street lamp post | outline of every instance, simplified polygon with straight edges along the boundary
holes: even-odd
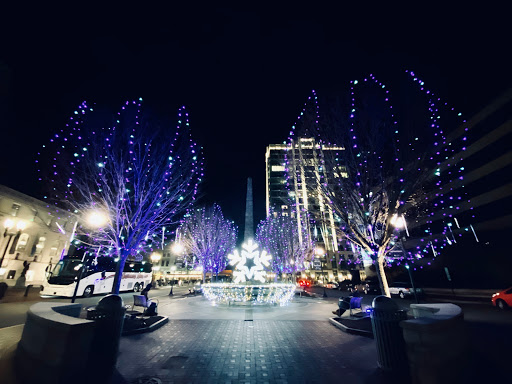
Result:
[[[171,271],[171,289],[169,295],[170,296],[174,295],[173,294],[174,278],[174,274],[176,270],[176,266],[174,265],[170,267]]]
[[[161,256],[159,253],[155,252],[153,252],[150,257],[150,258],[153,263],[154,264],[158,262],[161,258]],[[156,275],[155,271],[156,271],[160,268],[153,265],[152,269],[153,271],[153,278],[152,278],[155,288],[156,286]]]
[[[320,262],[322,278],[323,280],[322,287],[323,285],[323,297],[327,297],[327,294],[325,286],[325,279],[323,270],[323,266],[321,258],[322,255],[325,255],[325,251],[322,248],[318,247],[315,249],[315,253]]]
[[[409,235],[406,222],[404,217],[403,215],[399,216],[395,214],[391,219],[391,224],[394,226],[399,229],[404,228],[406,232],[407,235]],[[404,265],[408,272],[409,277],[413,291],[416,303],[419,303],[412,275],[409,264],[407,263]],[[400,244],[401,246],[404,259],[406,259],[406,253],[405,248],[403,243],[403,239],[400,235]]]
[[[407,263],[405,266],[406,270],[407,269],[409,276],[413,291],[415,299],[415,301],[417,304],[419,303],[416,290],[413,279],[411,269],[410,271],[410,267]]]
[[[5,229],[3,235],[4,238],[9,236],[4,250],[2,256],[0,260],[0,270],[3,270],[3,265],[4,259],[10,244],[12,237],[19,237],[26,226],[26,223],[20,219],[17,223],[12,219],[6,219],[4,223]],[[17,232],[11,234],[10,230],[16,225]],[[4,271],[3,276],[6,273]]]
[[[185,248],[181,242],[179,240],[177,236],[177,240],[173,245],[171,249],[174,254],[179,255],[183,252],[184,252]],[[169,295],[173,295],[173,289],[174,279],[174,275],[172,278],[171,290]],[[174,265],[172,266],[171,267],[172,274],[173,276],[176,270],[176,266]]]

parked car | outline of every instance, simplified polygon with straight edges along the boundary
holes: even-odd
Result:
[[[366,280],[365,282],[364,293],[367,294],[373,294],[380,295],[381,293],[381,291],[380,286],[378,281],[370,280]]]
[[[397,295],[401,298],[403,299],[407,297],[408,298],[414,296],[414,289],[413,289],[411,284],[406,282],[395,282],[389,285],[389,290],[391,295]],[[422,295],[423,291],[421,288],[416,288],[416,294],[418,295]]]
[[[311,281],[307,280],[302,279],[304,280],[299,280],[299,285],[302,287],[310,287],[311,285]]]
[[[366,283],[362,282],[358,282],[360,283],[354,283],[348,288],[349,292],[354,293],[354,292],[365,293],[366,289]]]
[[[351,287],[352,289],[353,284],[351,280],[344,280],[338,283],[338,290],[343,291],[350,291]]]
[[[325,284],[325,288],[332,289],[336,289],[338,288],[338,284],[335,282],[329,282]]]
[[[492,295],[492,304],[497,307],[501,309],[507,309],[508,307],[512,307],[512,287],[508,288]]]

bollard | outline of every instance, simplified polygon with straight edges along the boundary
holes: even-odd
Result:
[[[97,383],[108,383],[112,376],[116,364],[119,348],[119,344],[123,326],[125,311],[123,301],[120,296],[111,294],[101,299],[96,307],[94,313],[90,315],[95,321],[95,329],[94,336],[91,347],[91,353],[89,357],[88,364],[91,368],[90,372],[91,380]]]
[[[397,304],[391,299],[385,296],[377,296],[373,301],[372,306],[371,319],[374,336],[376,341],[378,357],[378,366],[383,370],[394,374],[398,376],[407,376],[409,369],[402,330],[399,324],[401,321],[407,319],[407,314],[405,310],[400,310]]]

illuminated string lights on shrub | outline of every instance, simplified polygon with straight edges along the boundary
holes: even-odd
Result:
[[[258,244],[251,240],[243,244],[241,254],[236,250],[228,256],[231,265],[235,266],[235,270],[233,271],[234,283],[225,283],[203,284],[201,287],[203,293],[206,298],[214,303],[249,302],[253,304],[277,304],[284,305],[293,297],[295,290],[295,284],[253,284],[254,281],[265,282],[266,273],[263,266],[270,266],[271,256],[264,251],[257,251]]]
[[[201,288],[204,295],[207,299],[214,303],[238,303],[249,302],[255,304],[276,304],[285,305],[293,298],[296,286],[293,284],[276,284],[278,283],[255,285],[248,285],[220,283],[216,284],[203,284]]]
[[[179,243],[188,254],[193,256],[193,267],[200,267],[204,274],[211,271],[212,278],[224,270],[227,264],[227,255],[236,247],[237,231],[237,227],[233,222],[224,218],[221,208],[216,203],[211,207],[206,207],[190,210],[185,216],[178,230]]]
[[[271,271],[277,275],[284,273],[290,274],[299,272],[305,270],[305,262],[312,253],[314,245],[308,234],[307,227],[304,221],[309,216],[303,215],[303,223],[299,226],[296,218],[288,214],[284,215],[271,208],[268,217],[259,223],[256,232],[256,238],[259,243],[272,254],[271,265]]]

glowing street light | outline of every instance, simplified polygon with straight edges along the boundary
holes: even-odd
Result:
[[[176,254],[182,254],[180,253],[184,252],[185,248],[182,243],[178,242],[175,242],[172,247],[172,252]]]
[[[150,258],[153,263],[154,264],[158,263],[158,262],[161,258],[161,254],[160,254],[157,252],[153,252],[150,257]],[[156,274],[154,273],[160,269],[158,266],[157,266],[153,265],[152,269],[153,271],[153,282],[157,282],[155,280]]]
[[[104,225],[108,223],[108,216],[102,211],[98,210],[94,210],[92,211],[91,211],[87,214],[86,219],[88,225],[93,228],[100,228],[104,226]]]
[[[316,258],[318,258],[320,262],[322,278],[323,280],[323,297],[327,297],[327,295],[325,285],[325,278],[323,270],[323,265],[321,260],[320,257],[325,255],[325,250],[321,247],[317,247],[316,246],[315,251]]]
[[[409,236],[408,229],[405,220],[404,216],[402,214],[399,218],[395,213],[391,219],[390,223],[396,227],[394,228],[402,229],[400,228],[405,228],[407,236]],[[409,264],[407,263],[404,265],[408,272],[415,299],[416,303],[419,303],[412,275]],[[404,259],[406,259],[406,253],[402,238],[400,235],[400,244],[402,248]]]

